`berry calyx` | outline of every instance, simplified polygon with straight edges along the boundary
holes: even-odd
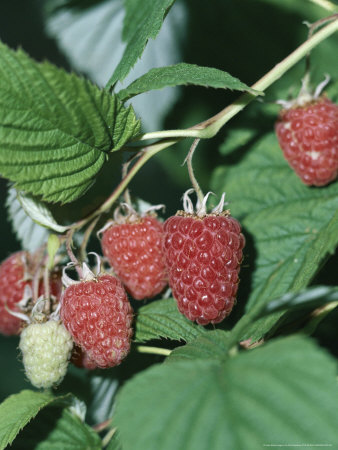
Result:
[[[323,186],[335,180],[338,175],[338,106],[325,96],[320,96],[321,89],[317,89],[314,95],[310,95],[306,90],[302,89],[301,93],[296,100],[289,102],[279,102],[285,107],[280,113],[275,126],[277,137],[285,158],[305,185]],[[320,84],[319,88],[324,87]]]
[[[169,283],[178,306],[179,311],[189,319],[202,325],[219,323],[230,314],[235,301],[239,280],[238,276],[242,259],[242,252],[245,242],[239,222],[231,216],[228,210],[223,211],[224,199],[223,195],[220,204],[210,213],[206,214],[206,203],[208,195],[197,205],[197,212],[193,212],[193,207],[189,195],[193,190],[188,190],[184,196],[184,211],[178,211],[176,215],[167,219],[164,225],[164,250],[169,279]]]
[[[23,362],[26,374],[32,384],[39,388],[48,388],[59,384],[65,376],[73,344],[71,336],[60,321],[50,320],[48,322],[40,323],[31,323],[21,332],[19,347],[23,356]]]
[[[125,286],[127,291],[137,300],[154,297],[162,291],[167,284],[167,279],[164,261],[162,246],[163,225],[157,218],[155,214],[148,212],[141,216],[127,204],[123,204],[127,209],[127,215],[123,215],[119,213],[120,208],[116,209],[114,220],[107,223],[102,231],[102,239],[101,244],[103,252],[117,276]]]
[[[62,297],[60,315],[65,326],[72,336],[75,342],[86,354],[91,361],[101,368],[106,368],[118,365],[127,355],[130,349],[130,342],[132,334],[132,326],[133,312],[125,291],[120,281],[115,276],[99,273],[95,276],[84,262],[83,267],[84,278],[79,281],[70,280],[64,271],[63,277],[66,287]]]

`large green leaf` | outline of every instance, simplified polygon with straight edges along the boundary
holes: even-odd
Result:
[[[308,443],[338,445],[337,412],[338,397],[336,379],[336,365],[333,359],[305,338],[295,337],[277,340],[254,350],[244,351],[222,363],[203,360],[178,361],[170,364],[157,365],[138,375],[124,385],[118,398],[115,419],[123,450],[133,450],[137,444],[137,450],[253,450],[260,449],[265,444],[286,445]]]
[[[7,445],[11,444],[14,439],[21,429],[32,419],[36,416],[41,409],[49,405],[58,404],[62,404],[66,405],[71,403],[71,396],[58,397],[54,397],[52,393],[48,392],[37,392],[29,390],[23,390],[18,394],[10,395],[0,406],[0,449],[4,449]]]
[[[259,93],[252,89],[228,73],[224,71],[214,68],[198,66],[193,64],[181,63],[170,66],[150,69],[149,72],[137,79],[126,88],[118,92],[118,96],[123,102],[135,96],[148,91],[156,89],[163,89],[164,87],[182,85],[193,85],[216,88],[228,89],[242,91],[248,91],[256,95]]]
[[[243,262],[250,265],[252,279],[246,279],[241,281],[251,287],[247,307],[247,312],[257,304],[262,304],[274,299],[290,291],[296,292],[307,286],[317,271],[327,254],[333,253],[338,241],[338,182],[324,188],[305,187],[283,158],[274,135],[270,134],[253,146],[236,166],[220,167],[215,171],[213,179],[213,189],[219,193],[226,191],[232,214],[240,220],[251,244],[245,250],[249,261]],[[257,339],[270,330],[282,313],[279,312],[268,316],[256,322],[243,337]],[[238,298],[239,303],[245,299]]]
[[[73,414],[68,409],[60,410],[53,408],[47,408],[40,413],[38,418],[29,424],[13,443],[12,450],[19,450],[29,449],[40,450],[98,450],[102,448],[101,444],[101,440],[96,432],[91,428],[80,420],[80,418]]]
[[[229,333],[222,330],[214,330],[210,331],[207,331],[203,334],[197,337],[187,344],[176,348],[172,351],[170,355],[165,361],[170,363],[174,361],[192,359],[210,359],[215,360],[224,359],[227,357],[229,349],[228,342]]]
[[[136,62],[139,57],[141,56],[149,38],[155,39],[167,14],[175,0],[142,0],[142,3],[138,0],[125,0],[126,14],[124,21],[123,38],[127,45],[121,60],[107,84],[107,88],[112,86],[118,81],[124,79]]]
[[[17,188],[35,195],[40,195],[48,201],[70,202],[82,195],[93,183],[97,174],[111,151],[120,149],[126,141],[139,132],[140,125],[131,108],[124,108],[118,99],[101,90],[86,80],[65,72],[46,62],[37,63],[21,50],[13,51],[0,42],[0,174],[16,183]]]
[[[178,311],[176,303],[174,299],[164,299],[162,300],[156,301],[140,308],[137,315],[134,338],[136,342],[142,342],[153,339],[166,338],[174,340],[183,340],[188,342],[196,337],[205,333],[205,329],[201,326],[195,324],[187,319]]]

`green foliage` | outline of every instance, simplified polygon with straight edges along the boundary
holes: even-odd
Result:
[[[168,86],[187,85],[193,85],[216,88],[228,89],[242,91],[247,91],[255,95],[260,94],[246,85],[236,78],[221,70],[208,67],[203,67],[192,64],[180,63],[175,65],[152,69],[148,73],[137,79],[126,88],[118,92],[118,96],[123,102],[135,96],[148,91],[156,89],[161,89]]]
[[[26,424],[36,416],[41,409],[49,405],[56,404],[66,405],[71,403],[71,396],[55,397],[49,392],[37,392],[28,390],[24,390],[17,394],[12,395],[5,400],[0,406],[0,415],[1,419],[0,426],[0,449],[4,449],[9,444],[11,444],[15,437]]]
[[[246,308],[248,312],[258,303],[263,304],[289,291],[298,291],[307,286],[328,254],[333,253],[338,241],[338,184],[334,183],[329,186],[319,189],[305,186],[290,168],[284,159],[274,134],[269,134],[252,146],[239,163],[234,166],[219,167],[214,173],[213,188],[218,193],[226,191],[232,215],[240,220],[250,243],[250,258],[252,276],[250,293]],[[265,317],[249,328],[242,338],[258,339],[268,332],[280,317],[281,312]]]
[[[336,425],[337,409],[336,367],[332,358],[325,354],[310,341],[300,337],[277,340],[255,350],[242,352],[224,362],[205,360],[176,361],[169,364],[157,365],[138,375],[126,384],[119,393],[115,421],[119,429],[123,450],[133,449],[136,441],[138,450],[176,449],[195,450],[236,450],[261,448],[262,444],[318,443],[333,444],[338,443],[338,437]]]
[[[97,434],[89,426],[84,423],[75,415],[67,409],[59,410],[55,408],[47,408],[39,414],[39,417],[28,425],[13,443],[13,450],[29,448],[36,450],[72,450],[97,450],[102,449],[101,440]]]
[[[136,342],[142,342],[153,339],[164,338],[168,338],[174,340],[183,340],[188,342],[196,337],[205,333],[204,327],[196,325],[187,319],[178,311],[175,299],[163,299],[141,307],[138,312],[135,327],[135,334],[134,338]]]
[[[181,347],[177,347],[170,355],[167,359],[166,362],[185,360],[204,359],[221,360],[227,358],[229,349],[229,340],[228,338],[230,334],[221,330],[215,330],[206,332],[196,338],[187,344]]]
[[[124,21],[123,38],[127,45],[121,60],[115,70],[106,87],[108,88],[112,86],[119,80],[123,80],[127,75],[143,52],[149,38],[155,39],[159,31],[167,13],[168,13],[175,0],[143,0],[141,3],[137,0],[125,0],[126,14]]]
[[[67,203],[74,200],[82,195],[93,183],[109,152],[120,149],[129,139],[139,132],[140,125],[130,107],[126,109],[115,96],[111,96],[85,80],[55,67],[48,63],[35,63],[23,50],[13,51],[1,43],[0,48],[0,174],[16,183],[17,188],[35,195],[40,195],[47,201]]]

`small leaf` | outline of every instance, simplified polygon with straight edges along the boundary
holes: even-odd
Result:
[[[258,304],[263,305],[288,292],[298,292],[308,285],[320,267],[324,259],[329,253],[333,253],[338,243],[338,182],[323,188],[312,188],[304,185],[285,161],[274,134],[270,133],[255,144],[235,166],[218,167],[213,176],[213,190],[219,193],[226,191],[232,215],[240,220],[247,235],[247,245],[244,250],[245,257],[243,266],[248,265],[250,270],[242,268],[241,284],[245,283],[251,287],[246,309],[248,312]],[[241,339],[251,338],[255,340],[259,339],[273,327],[281,316],[282,312],[276,312],[257,321],[247,329],[245,334]],[[246,299],[237,298],[239,302]]]
[[[164,338],[168,338],[174,340],[180,340],[189,341],[200,335],[205,333],[205,329],[201,326],[195,324],[187,319],[178,311],[176,303],[174,299],[164,299],[162,300],[154,301],[148,305],[144,306],[139,309],[136,321],[135,336],[134,338],[136,342],[142,342],[153,339]]]
[[[48,266],[49,270],[52,270],[54,266],[54,259],[56,254],[60,247],[60,241],[58,237],[54,234],[50,234],[48,240],[47,244],[48,258]]]
[[[56,222],[47,206],[43,203],[29,195],[27,195],[21,192],[17,192],[17,197],[21,205],[25,212],[33,221],[39,225],[60,233],[65,232],[68,228],[68,227],[60,225]]]
[[[229,348],[227,344],[229,333],[222,330],[214,330],[212,331],[207,331],[202,335],[193,340],[184,346],[178,347],[172,351],[169,357],[164,362],[170,362],[191,359],[205,359],[218,360],[226,358]]]
[[[4,449],[7,445],[11,444],[14,439],[21,429],[26,426],[28,422],[36,416],[41,409],[49,405],[56,404],[62,404],[66,405],[71,403],[71,396],[55,397],[50,392],[37,392],[29,390],[24,390],[19,393],[9,396],[4,402],[0,404],[0,415],[1,419],[0,424],[0,449]]]
[[[92,184],[110,152],[120,149],[130,138],[139,133],[140,126],[131,107],[125,109],[117,97],[100,90],[88,81],[66,72],[46,62],[37,63],[21,50],[14,51],[0,42],[0,174],[14,182],[18,189],[43,197],[45,201],[66,203],[75,200],[87,191]]]
[[[33,252],[46,242],[49,234],[49,232],[46,228],[41,226],[36,223],[27,215],[17,197],[17,192],[15,188],[10,188],[7,195],[6,203],[9,219],[12,224],[12,228],[21,244],[22,249]]]
[[[168,86],[189,85],[194,85],[207,87],[227,89],[243,91],[247,91],[255,95],[259,95],[260,93],[252,89],[236,78],[224,71],[215,68],[205,67],[184,63],[180,63],[171,66],[156,68],[153,69],[141,77],[137,79],[126,88],[118,92],[118,96],[123,102],[135,96],[148,91],[156,89],[161,89]]]
[[[78,417],[74,415],[67,409],[61,411],[54,408],[47,408],[39,414],[39,417],[29,424],[13,443],[13,450],[19,449],[30,448],[36,450],[84,450],[82,449],[99,450],[102,448],[100,439],[97,433],[90,427],[81,421]]]
[[[222,363],[210,360],[200,360],[178,361],[154,366],[131,379],[122,388],[117,399],[115,418],[123,450],[133,450],[137,441],[137,450],[170,450],[174,449],[195,450],[237,450],[262,448],[263,444],[276,445],[286,445],[304,443],[318,443],[334,446],[338,444],[337,425],[337,409],[338,395],[336,383],[336,365],[334,360],[315,345],[311,340],[301,337],[293,337],[276,340],[250,351],[243,351]]]
[[[138,0],[125,0],[126,14],[124,21],[123,37],[127,45],[121,60],[107,84],[107,89],[114,85],[118,81],[124,79],[136,62],[139,57],[141,56],[149,38],[155,39],[159,31],[166,16],[175,0],[144,0],[141,2]]]

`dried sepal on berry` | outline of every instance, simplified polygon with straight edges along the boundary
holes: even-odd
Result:
[[[206,213],[206,203],[209,194],[198,203],[194,211],[189,195],[194,190],[188,190],[184,196],[184,211],[178,211],[176,215],[167,219],[164,225],[164,239],[163,244],[170,285],[180,311],[189,319],[202,325],[221,322],[231,311],[235,302],[239,279],[238,276],[242,259],[242,252],[245,242],[238,221],[231,216],[229,210],[224,210],[224,194],[219,204],[210,214]]]
[[[328,81],[326,78],[317,88],[313,95],[309,90],[305,81],[300,92],[296,99],[289,101],[278,101],[283,107],[275,126],[277,137],[285,158],[305,185],[323,186],[335,180],[338,175],[338,106],[325,96],[321,94]]]
[[[164,289],[167,284],[167,279],[162,248],[163,223],[158,220],[154,211],[163,208],[163,204],[151,207],[142,214],[137,213],[128,203],[123,203],[114,211],[114,220],[107,223],[103,229],[98,233],[102,235],[101,245],[103,253],[116,274],[125,286],[134,299],[139,300],[153,297],[160,293]],[[126,213],[122,214],[121,208],[124,208]]]
[[[125,291],[120,281],[114,276],[102,273],[97,269],[95,275],[89,268],[85,262],[82,267],[83,279],[73,281],[66,273],[66,267],[63,275],[63,279],[66,288],[62,297],[60,313],[63,323],[72,336],[74,341],[96,366],[102,368],[112,367],[120,364],[129,352],[132,333],[132,326],[133,312]],[[100,262],[98,255],[98,267]],[[69,268],[73,263],[68,264]]]

